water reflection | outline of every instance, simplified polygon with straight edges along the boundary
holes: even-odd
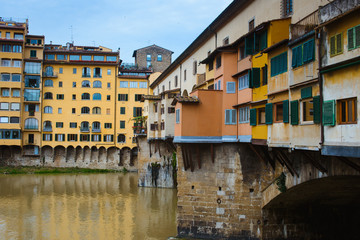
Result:
[[[0,176],[0,239],[7,239],[167,239],[167,237],[176,235],[175,211],[176,207],[176,190],[170,189],[137,188],[137,174],[93,174],[89,175],[40,175]]]

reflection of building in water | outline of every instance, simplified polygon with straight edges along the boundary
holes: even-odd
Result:
[[[137,189],[137,176],[133,174],[120,175],[116,174],[97,175],[70,175],[48,176],[0,176],[0,183],[0,234],[6,239],[117,239],[165,239],[172,235],[176,235],[175,215],[176,201],[176,192],[172,189]]]

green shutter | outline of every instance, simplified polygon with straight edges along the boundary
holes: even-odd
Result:
[[[253,87],[256,88],[260,87],[260,68],[253,68],[252,71],[252,77],[253,83]]]
[[[312,87],[305,87],[307,88],[302,88],[301,91],[301,99],[311,98],[312,96]]]
[[[355,37],[355,45],[356,49],[358,47],[360,47],[360,25],[356,27],[355,28],[355,35],[354,33]]]
[[[298,111],[299,113],[298,107],[299,109],[298,105],[299,105],[297,100],[293,101],[291,101],[291,125],[298,125],[299,121],[299,115]]]
[[[265,31],[261,33],[260,36],[260,51],[266,49],[267,47],[267,31]]]
[[[297,67],[297,59],[298,51],[298,47],[296,47],[292,49],[292,67],[295,68]]]
[[[335,124],[335,100],[332,100],[328,101],[324,101],[323,104],[323,125],[326,126],[334,126]]]
[[[289,100],[284,100],[283,103],[283,122],[285,123],[289,123]]]
[[[257,124],[257,109],[253,108],[255,109],[250,109],[250,125],[252,126],[256,126]]]
[[[350,28],[352,29],[348,29],[348,49],[350,50],[354,49],[355,46],[354,41],[354,28]]]
[[[336,54],[341,53],[343,52],[342,47],[342,34],[338,34],[337,36],[336,34]]]
[[[303,45],[302,51],[303,53],[303,63],[306,63],[308,61],[309,49],[309,42],[305,42]]]
[[[309,41],[308,56],[308,62],[315,60],[315,41],[316,40],[312,39]]]
[[[273,103],[267,103],[265,107],[265,112],[266,124],[272,124],[273,122]]]
[[[120,101],[120,94],[118,94],[118,101]]]
[[[128,94],[126,94],[126,101],[128,101]]]
[[[254,85],[252,75],[252,70],[248,70],[249,84],[249,88],[253,88]]]
[[[245,40],[245,51],[246,55],[252,55],[254,50],[254,38],[252,37],[246,37]]]
[[[335,36],[334,36],[330,38],[330,55],[334,55],[336,52],[336,45],[335,45],[336,43]]]
[[[268,65],[266,64],[265,63],[265,67],[262,68],[263,72],[263,85],[266,85],[268,81]]]
[[[275,63],[276,59],[274,58],[272,58],[270,63],[271,65],[271,70],[270,68],[271,72],[271,77],[275,76]]]
[[[315,124],[320,124],[321,120],[320,117],[320,110],[321,112],[320,104],[320,96],[314,96],[313,99],[313,104],[314,116],[313,120]]]
[[[136,107],[133,107],[133,117],[136,117]]]

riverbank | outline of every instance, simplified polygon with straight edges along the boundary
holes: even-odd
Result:
[[[125,167],[121,170],[99,169],[77,168],[63,168],[41,167],[11,167],[7,166],[5,167],[0,167],[0,174],[62,174],[69,173],[73,174],[80,173],[126,173],[127,171]]]

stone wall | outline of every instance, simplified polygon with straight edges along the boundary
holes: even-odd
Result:
[[[132,150],[128,148],[119,149],[114,147],[111,147],[107,149],[102,147],[98,149],[94,147],[92,148],[87,147],[83,148],[79,147],[76,148],[72,147],[67,148],[60,146],[54,148],[46,146],[41,149],[39,156],[31,156],[23,154],[21,147],[9,146],[0,146],[0,165],[19,166],[34,166],[57,167],[74,167],[96,169],[107,169],[122,170],[125,168],[129,171],[137,171],[137,150],[136,148]]]
[[[156,140],[148,142],[146,137],[138,137],[139,150],[138,159],[138,167],[139,179],[138,185],[142,187],[151,187],[172,188],[176,187],[174,177],[175,173],[173,166],[173,154],[174,150],[172,144],[172,143],[161,140]]]
[[[146,68],[147,66],[147,55],[150,54],[151,56],[151,65],[154,73],[155,72],[163,72],[171,63],[171,58],[172,52],[160,47],[154,45],[148,47],[136,50],[136,64],[138,64],[139,68]],[[157,57],[159,54],[162,55],[162,61],[157,61]]]
[[[261,196],[261,190],[266,184],[260,180],[261,176],[266,177],[270,171],[266,171],[267,166],[257,159],[255,154],[247,146],[247,144],[213,144],[213,151],[210,144],[183,144],[177,146],[178,170],[178,235],[181,237],[209,238],[213,239],[227,237],[225,238],[248,239],[260,239],[262,229]],[[193,170],[189,169],[185,170],[184,163],[189,165],[189,158],[192,162]],[[212,151],[214,161],[212,161]]]

